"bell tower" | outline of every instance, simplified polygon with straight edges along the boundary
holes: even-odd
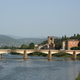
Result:
[[[54,37],[52,36],[48,36],[48,41],[49,49],[54,49]]]

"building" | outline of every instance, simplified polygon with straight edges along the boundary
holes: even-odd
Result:
[[[79,41],[76,39],[72,39],[64,41],[62,43],[62,49],[66,50],[70,50],[70,48],[74,47],[78,47],[78,45]]]
[[[55,46],[54,41],[54,37],[52,36],[48,36],[47,40],[48,38],[48,43],[47,43],[43,45],[40,45],[36,48],[39,49],[54,49]]]
[[[52,36],[48,36],[48,43],[49,49],[54,49],[54,37]]]
[[[65,43],[67,42],[63,41],[62,44],[62,49],[65,50],[65,45],[66,47]]]

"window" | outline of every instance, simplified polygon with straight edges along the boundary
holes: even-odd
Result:
[[[52,40],[52,38],[49,39]]]

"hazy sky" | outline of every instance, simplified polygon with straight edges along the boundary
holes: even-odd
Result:
[[[8,35],[7,34],[18,36],[27,37],[38,37],[45,36],[43,37],[52,36],[56,36],[60,37],[64,35],[70,36],[78,33],[79,35],[80,33],[80,0],[0,0],[0,34]]]

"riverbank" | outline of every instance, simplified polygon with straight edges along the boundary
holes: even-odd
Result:
[[[77,78],[76,79],[76,80],[80,80],[80,73]]]

